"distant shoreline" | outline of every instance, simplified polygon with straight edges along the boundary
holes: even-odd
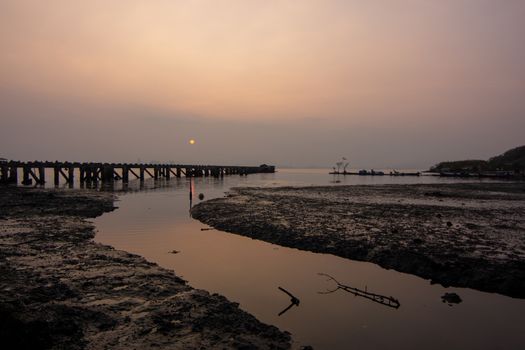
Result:
[[[340,186],[321,187],[239,188],[232,190],[228,196],[200,203],[192,209],[193,217],[218,229],[284,246],[321,253],[327,253],[350,259],[373,262],[385,268],[416,275],[446,286],[466,287],[525,299],[525,183],[459,183],[457,184]]]

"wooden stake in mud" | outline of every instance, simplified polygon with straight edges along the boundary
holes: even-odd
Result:
[[[300,302],[300,300],[288,291],[283,288],[279,286],[278,289],[287,294],[291,298],[291,302],[289,306],[288,306],[277,315],[280,316],[285,313],[291,308],[294,306],[299,306]]]

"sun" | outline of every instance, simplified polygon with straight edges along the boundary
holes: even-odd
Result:
[[[189,142],[190,145],[194,145],[196,141],[194,139],[190,139]]]

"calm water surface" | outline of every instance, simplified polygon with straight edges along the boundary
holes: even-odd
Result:
[[[336,177],[328,175],[326,170],[304,169],[284,169],[275,174],[259,174],[246,177],[234,176],[222,178],[172,179],[169,184],[162,182],[145,184],[148,189],[119,196],[118,209],[95,220],[98,232],[95,240],[142,256],[174,271],[188,281],[191,286],[222,294],[265,323],[272,324],[291,333],[297,345],[310,345],[319,349],[522,349],[525,342],[525,301],[488,293],[459,288],[444,288],[417,277],[381,268],[373,264],[348,260],[325,254],[318,254],[287,248],[216,230],[200,231],[207,226],[189,217],[189,191],[191,180],[194,189],[193,204],[199,201],[196,195],[203,193],[207,199],[223,196],[225,191],[236,186],[280,186],[450,182],[452,180],[433,177],[378,177],[358,176]],[[340,290],[327,294],[318,293],[335,288],[334,284],[317,273],[328,273],[346,285],[397,298],[402,306],[398,309],[390,308]],[[464,301],[451,307],[441,302],[441,295],[451,291],[458,293]],[[277,315],[289,305],[290,298],[278,289],[278,285],[283,287],[300,298],[300,305],[292,308],[282,315]]]

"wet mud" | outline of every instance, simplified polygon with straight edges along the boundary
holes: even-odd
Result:
[[[327,253],[350,259],[372,262],[386,268],[416,275],[445,286],[466,287],[488,292],[494,292],[517,298],[525,298],[525,183],[480,183],[413,185],[342,186],[321,187],[235,188],[225,197],[202,202],[192,209],[193,217],[215,228],[284,246],[321,253]]]
[[[164,269],[138,256],[94,242],[95,228],[88,220],[114,209],[114,196],[109,193],[76,190],[64,191],[2,187],[0,191],[0,336],[3,348],[30,349],[225,349],[286,349],[290,347],[290,335],[274,327],[262,323],[222,296],[193,288],[169,270]]]

